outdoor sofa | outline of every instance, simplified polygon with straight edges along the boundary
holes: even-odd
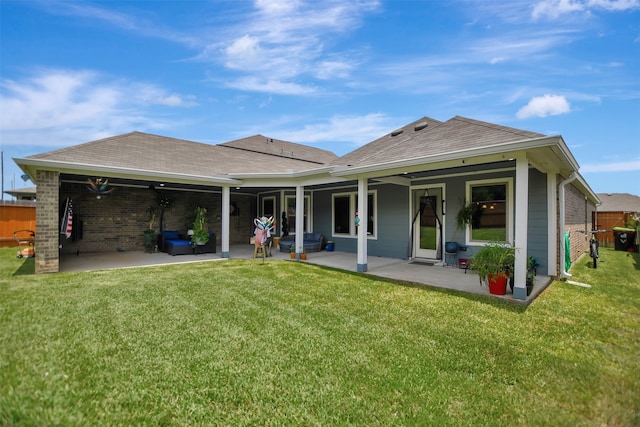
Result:
[[[191,241],[186,235],[182,234],[175,230],[162,230],[158,239],[158,244],[160,252],[165,252],[173,256],[187,254],[191,254],[216,253],[216,236],[214,232],[209,232],[209,240],[206,244],[193,246]]]
[[[308,253],[311,252],[318,252],[324,249],[326,245],[326,240],[325,236],[321,233],[304,233],[303,240],[304,252]],[[280,243],[280,252],[290,252],[290,246],[295,244],[295,235],[289,235],[285,236],[282,236]]]

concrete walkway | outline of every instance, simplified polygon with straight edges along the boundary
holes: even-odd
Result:
[[[400,259],[369,256],[366,274],[400,281],[494,297],[518,303],[530,303],[550,284],[551,277],[538,275],[532,293],[526,301],[514,299],[510,289],[505,296],[490,295],[487,286],[481,286],[475,273],[452,266],[433,265],[425,262],[412,262]],[[60,257],[59,272],[76,272],[163,265],[196,262],[223,262],[227,259],[222,259],[220,253],[210,254],[172,256],[165,253],[146,253],[142,251],[122,252],[65,254]],[[353,272],[357,272],[357,256],[353,253],[335,251],[335,252],[322,251],[308,254],[308,261],[299,261]],[[231,245],[230,252],[231,259],[253,259],[253,245]],[[273,249],[271,255],[264,262],[275,260],[290,260],[290,255]],[[254,262],[263,263],[262,258],[258,258]]]

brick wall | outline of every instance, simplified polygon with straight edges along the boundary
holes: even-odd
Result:
[[[128,251],[144,249],[143,233],[149,226],[147,209],[152,206],[157,214],[153,228],[158,233],[160,229],[160,216],[161,210],[158,204],[159,197],[167,197],[174,202],[173,207],[166,209],[163,216],[163,230],[177,230],[185,234],[187,230],[187,224],[197,206],[206,207],[209,230],[215,232],[218,246],[221,238],[221,193],[217,192],[167,191],[127,187],[116,187],[113,193],[96,198],[95,194],[89,192],[84,184],[63,183],[60,189],[59,221],[63,215],[64,203],[67,197],[73,199],[74,221],[75,231],[71,239],[58,235],[63,253]],[[231,200],[239,206],[240,215],[231,217],[230,226],[230,244],[247,243],[253,217],[251,211],[252,201],[256,197],[233,194]]]
[[[36,215],[36,246],[35,269],[36,274],[59,272],[58,238],[59,234],[58,198],[59,176],[58,172],[37,170],[36,175],[37,188]]]
[[[570,231],[570,254],[572,262],[589,250],[589,236],[588,232],[592,227],[592,214],[595,210],[595,205],[586,199],[583,193],[578,190],[574,185],[567,185],[565,188],[565,231]]]

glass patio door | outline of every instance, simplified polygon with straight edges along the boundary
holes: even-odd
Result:
[[[413,197],[414,216],[415,220],[413,225],[414,233],[414,256],[420,258],[438,259],[441,241],[442,201],[442,188],[429,188],[427,189],[414,190]]]

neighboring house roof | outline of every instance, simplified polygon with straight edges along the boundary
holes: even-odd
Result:
[[[4,191],[4,193],[15,197],[19,200],[31,200],[35,199],[36,195],[36,187],[25,187],[27,188],[16,189],[12,190]]]
[[[598,207],[598,212],[631,212],[640,213],[640,196],[633,195],[628,193],[597,193],[602,203]]]

